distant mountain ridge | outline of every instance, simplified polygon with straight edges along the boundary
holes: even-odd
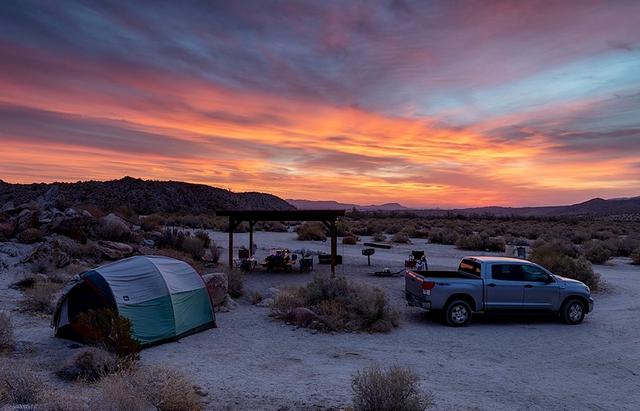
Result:
[[[0,180],[0,208],[8,202],[13,202],[15,206],[32,201],[62,202],[69,206],[84,204],[91,204],[107,212],[123,206],[131,207],[135,212],[143,215],[157,212],[198,214],[225,209],[270,209],[279,210],[294,209],[294,207],[282,199],[271,194],[254,192],[237,193],[206,185],[172,181],[145,180],[129,177],[120,179],[107,181],[83,181],[72,183],[51,183],[11,184]]]
[[[409,208],[396,203],[390,203],[379,205],[364,206],[333,201],[286,200],[297,208],[316,209],[320,208],[335,209],[344,209],[349,210],[355,208],[362,211],[410,211],[422,215],[474,214],[479,215],[531,217],[568,217],[591,216],[599,217],[608,216],[640,216],[640,196],[635,197],[609,199],[595,198],[581,203],[570,205],[530,207],[506,207],[494,206],[452,209],[425,209]]]
[[[286,201],[299,209],[329,209],[348,210],[355,209],[363,211],[387,211],[406,210],[408,208],[398,203],[388,203],[377,205],[362,205],[346,203],[342,203],[335,201],[322,201],[295,199],[287,199]]]

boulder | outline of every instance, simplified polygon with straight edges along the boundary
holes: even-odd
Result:
[[[18,214],[17,221],[17,231],[23,231],[29,228],[33,228],[38,226],[38,213],[30,209],[24,209]]]
[[[70,264],[72,259],[66,252],[55,244],[49,241],[47,241],[35,248],[27,257],[23,259],[23,263],[26,263],[37,266],[41,268],[50,267],[61,268]]]
[[[98,224],[103,228],[101,229],[108,231],[114,239],[128,238],[131,234],[131,230],[129,224],[125,220],[118,216],[112,213],[111,213],[103,217],[98,220]]]
[[[15,210],[15,206],[13,202],[12,201],[8,201],[10,202],[6,202],[1,208],[0,206],[0,212],[5,212],[9,213]]]
[[[6,220],[8,221],[0,222],[0,238],[4,238],[7,239],[11,238],[16,228],[16,224],[15,220]]]
[[[118,260],[132,255],[134,251],[133,247],[127,244],[118,242],[110,241],[101,241],[103,240],[97,242],[97,249],[102,255],[105,259]]]
[[[48,229],[53,232],[64,235],[84,244],[86,243],[87,237],[85,233],[85,228],[89,225],[95,223],[95,219],[93,216],[89,217],[75,211],[75,209],[67,209],[64,215],[60,215],[54,218],[48,226]],[[73,212],[68,210],[74,210]]]
[[[291,315],[293,323],[298,326],[305,327],[309,325],[315,321],[320,321],[320,320],[316,313],[307,308],[303,307],[298,307],[293,310]]]
[[[207,288],[210,298],[214,306],[219,306],[224,303],[228,293],[228,279],[225,273],[210,273],[202,276]]]
[[[42,231],[36,228],[29,228],[25,230],[18,233],[17,238],[19,242],[26,244],[32,244],[41,241],[43,237]]]

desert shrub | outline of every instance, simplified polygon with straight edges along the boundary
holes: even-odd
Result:
[[[113,353],[119,357],[133,360],[137,359],[141,347],[138,341],[133,338],[131,334],[132,330],[132,324],[130,320],[125,317],[119,315],[109,308],[92,310],[82,313],[76,317],[77,326],[82,330],[88,344],[95,345]]]
[[[474,233],[475,234],[460,236],[456,242],[456,247],[463,250],[467,250],[490,251],[497,252],[505,250],[505,244],[504,239],[497,237],[489,237]]]
[[[454,231],[443,229],[434,229],[429,234],[429,241],[432,243],[437,244],[454,245],[458,239],[458,234]]]
[[[255,291],[251,292],[249,297],[252,305],[255,305],[259,303],[264,299],[263,295],[259,292],[258,291]]]
[[[596,240],[591,240],[583,245],[583,252],[585,257],[591,262],[595,264],[602,264],[608,260],[611,256],[611,252],[609,248],[607,248],[603,241],[595,239]]]
[[[237,298],[243,296],[243,291],[245,276],[244,272],[238,269],[232,269],[226,271],[228,282],[228,291],[229,295],[233,298]]]
[[[118,410],[139,411],[151,409],[165,411],[202,410],[203,406],[194,388],[194,383],[178,370],[163,367],[139,367],[121,371],[104,377],[97,385],[97,396],[91,409],[110,411]]]
[[[204,251],[204,256],[205,260],[209,262],[214,264],[218,264],[220,256],[220,251],[217,246],[215,242],[211,241],[211,243],[208,249]]]
[[[393,366],[386,369],[374,367],[357,372],[352,378],[353,400],[354,411],[420,411],[425,410],[433,406],[433,394],[420,391],[418,374],[405,367]]]
[[[23,290],[27,289],[32,288],[38,283],[38,277],[31,272],[23,272],[18,278],[12,285],[12,287],[17,288]]]
[[[344,330],[382,332],[388,331],[397,326],[399,321],[399,314],[390,305],[383,290],[373,286],[348,281],[345,277],[332,277],[317,275],[306,286],[287,289],[277,295],[271,307],[272,315],[286,321],[291,321],[296,308],[303,307],[313,311],[323,323],[325,329],[339,331]]]
[[[55,307],[54,297],[61,288],[61,285],[53,282],[37,282],[33,287],[25,290],[24,295],[24,299],[20,301],[19,305],[22,310],[37,313],[48,314],[52,314]]]
[[[541,265],[555,274],[569,278],[575,279],[583,282],[593,290],[597,290],[600,286],[600,275],[594,272],[590,262],[583,256],[577,258],[573,258],[563,253],[561,249],[553,247],[553,243],[548,243],[537,241],[534,245],[531,255],[531,261]]]
[[[195,237],[187,236],[182,243],[182,247],[183,251],[187,252],[195,259],[200,259],[204,256],[205,252],[204,243],[202,239]]]
[[[27,228],[27,229],[17,234],[17,238],[19,242],[26,244],[32,244],[41,241],[43,238],[43,232],[36,228]]]
[[[141,228],[145,231],[154,231],[158,230],[161,226],[166,224],[166,219],[160,215],[155,214],[144,217],[142,220]]]
[[[374,234],[373,235],[373,241],[378,242],[383,242],[387,240],[387,238],[385,234],[381,233],[376,233]]]
[[[177,249],[182,249],[182,244],[186,237],[186,234],[182,231],[175,228],[168,227],[163,230],[161,235],[157,242],[157,247],[169,247]]]
[[[325,228],[323,223],[306,223],[297,228],[298,239],[302,241],[310,241],[314,240],[319,241],[324,241],[327,237]]]
[[[6,362],[0,370],[0,404],[5,403],[17,405],[30,404],[37,404],[41,395],[45,388],[43,381],[33,371],[29,365],[25,364],[7,364]]]
[[[303,288],[299,287],[297,288],[291,288],[283,289],[275,295],[274,300],[270,307],[272,315],[278,318],[280,318],[286,321],[290,320],[291,314],[295,308],[304,307],[305,303],[303,293]]]
[[[408,244],[412,244],[408,234],[406,232],[402,231],[400,232],[396,232],[392,237],[392,241],[396,243]]]
[[[56,388],[58,389],[48,390],[41,396],[40,400],[39,409],[43,411],[85,411],[88,409],[84,399],[75,392],[68,393],[61,390],[62,389]]]
[[[67,360],[63,366],[54,373],[60,378],[67,381],[76,381],[80,380],[90,382],[94,382],[108,374],[117,371],[119,367],[118,361],[115,355],[111,353],[101,349],[93,347],[89,347],[84,349],[77,353]]]
[[[206,231],[202,230],[198,230],[194,232],[194,237],[201,240],[204,248],[209,248],[211,245],[211,239],[209,235]]]
[[[640,265],[640,247],[639,247],[631,253],[630,257],[631,257],[633,264],[637,264]]]
[[[13,350],[15,343],[13,329],[13,325],[9,315],[4,312],[0,312],[0,351],[9,351]]]
[[[342,244],[351,245],[356,245],[358,241],[358,238],[354,236],[347,236],[342,238]]]
[[[149,403],[156,409],[160,411],[174,411],[191,410],[195,411],[203,408],[199,398],[195,391],[193,382],[188,379],[183,373],[175,369],[164,367],[147,367],[143,369],[139,369],[135,375],[136,382],[142,389]]]

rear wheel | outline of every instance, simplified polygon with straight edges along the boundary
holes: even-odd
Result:
[[[448,304],[445,313],[445,318],[448,325],[455,327],[460,327],[468,325],[470,323],[472,315],[472,311],[470,305],[466,302],[462,300],[454,300]]]
[[[583,321],[586,314],[586,309],[585,304],[581,301],[577,299],[572,299],[565,302],[562,307],[560,312],[561,320],[565,323],[570,325],[574,325],[579,324]]]

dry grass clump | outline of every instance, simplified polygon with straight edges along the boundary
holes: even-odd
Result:
[[[437,244],[441,244],[452,245],[456,243],[458,239],[458,234],[456,231],[444,229],[435,229],[431,231],[430,230],[428,239],[432,243]]]
[[[121,359],[137,360],[141,346],[131,335],[132,325],[131,321],[125,317],[119,315],[110,309],[99,309],[97,310],[89,310],[78,315],[77,320],[77,326],[83,330],[82,335],[86,336],[86,343],[100,347],[115,354]]]
[[[251,304],[254,305],[258,304],[263,301],[264,297],[261,293],[257,291],[253,291],[252,293],[251,291],[250,298]]]
[[[378,242],[383,242],[387,240],[387,238],[385,234],[381,233],[374,233],[372,237],[373,241]]]
[[[237,298],[243,296],[243,290],[245,278],[245,275],[243,271],[238,269],[232,269],[226,271],[227,278],[228,282],[228,291],[229,295],[233,298]]]
[[[386,369],[374,367],[357,372],[352,378],[353,400],[353,411],[423,411],[433,406],[433,394],[421,391],[418,385],[419,381],[418,375],[407,367],[393,366]]]
[[[384,292],[379,288],[364,284],[349,281],[344,277],[333,278],[319,275],[305,286],[286,289],[278,293],[271,307],[272,315],[289,322],[296,322],[298,313],[296,309],[302,307],[308,309],[316,315],[322,329],[340,331],[355,331],[388,332],[399,324],[399,313],[391,307]],[[305,320],[305,324],[297,324],[304,326],[310,325]]]
[[[25,290],[24,293],[25,298],[19,302],[19,306],[22,310],[30,312],[45,314],[52,314],[55,307],[54,296],[58,293],[61,288],[61,284],[47,281],[48,282],[36,282],[32,287]]]
[[[24,405],[29,404],[29,405],[38,403],[41,395],[45,389],[44,383],[32,369],[28,364],[6,364],[6,362],[0,370],[0,404]]]
[[[327,238],[325,226],[321,223],[313,222],[315,223],[306,223],[297,228],[297,232],[298,236],[297,239],[301,241],[323,241]]]
[[[67,381],[80,381],[93,382],[97,381],[103,377],[118,370],[121,365],[115,355],[100,348],[90,347],[82,350],[74,355],[60,368],[56,371],[56,375],[60,378]]]
[[[15,345],[15,342],[13,330],[13,325],[11,320],[8,314],[4,312],[0,312],[0,352],[12,351]]]
[[[593,290],[598,290],[601,285],[600,275],[594,272],[591,263],[583,256],[579,256],[575,258],[565,254],[566,250],[564,250],[560,247],[558,242],[546,242],[538,240],[534,244],[531,255],[531,261],[541,265],[555,274],[565,277],[575,279],[583,282]]]
[[[163,411],[201,410],[203,406],[194,388],[193,384],[187,377],[177,370],[163,367],[148,367],[144,368],[134,368],[107,375],[97,385],[97,395],[91,409],[109,411],[124,410],[133,411],[153,409]]]

